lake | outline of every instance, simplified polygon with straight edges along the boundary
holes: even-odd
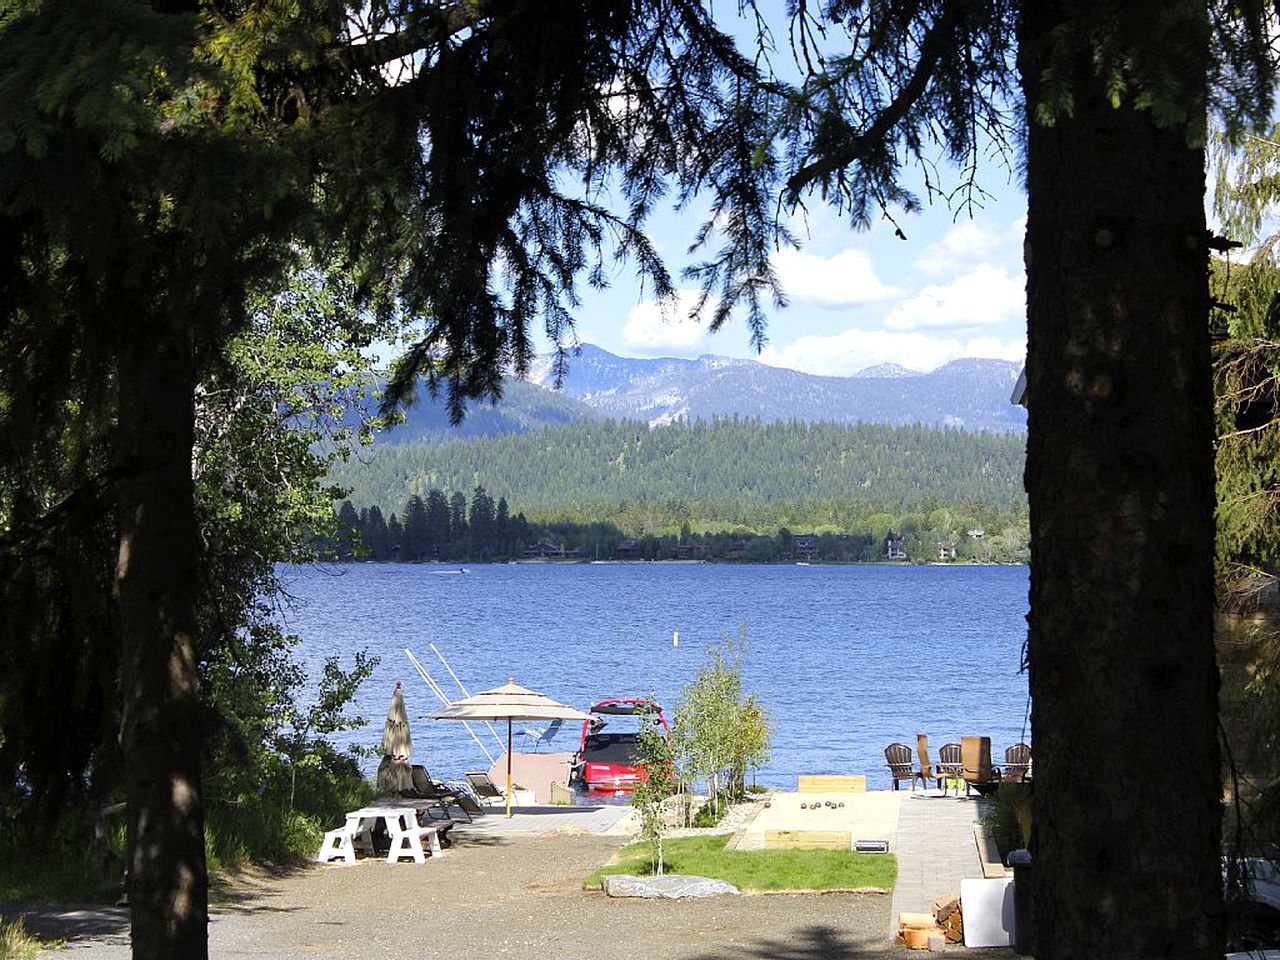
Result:
[[[940,745],[974,733],[992,737],[993,756],[1029,736],[1027,678],[1019,669],[1026,628],[1028,579],[1026,567],[653,564],[526,564],[455,566],[368,563],[284,568],[280,573],[295,602],[285,614],[286,626],[303,639],[298,655],[315,676],[322,657],[337,653],[348,666],[355,650],[366,649],[382,659],[361,693],[359,708],[371,725],[340,740],[377,747],[394,682],[402,680],[411,721],[415,760],[443,780],[489,764],[460,723],[419,719],[440,705],[402,652],[409,647],[454,700],[461,695],[427,644],[435,643],[471,692],[500,685],[513,675],[518,683],[582,709],[602,699],[655,694],[669,711],[706,656],[705,646],[747,625],[744,687],[760,694],[776,725],[772,760],[757,772],[758,783],[793,788],[800,773],[865,773],[873,789],[890,785],[882,750],[893,740],[915,745],[915,734],[927,732],[933,758]],[[567,723],[548,749],[575,751],[581,726]]]

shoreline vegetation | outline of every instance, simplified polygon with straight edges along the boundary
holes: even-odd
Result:
[[[377,443],[368,456],[333,464],[327,479],[334,485],[337,535],[318,544],[318,552],[332,559],[469,562],[535,559],[849,562],[966,560],[1019,563],[1029,559],[1029,522],[1022,482],[1026,441],[1020,436],[917,426],[781,422],[765,423],[747,417],[654,426],[638,421],[607,421],[442,443]]]
[[[802,527],[734,524],[727,527],[708,522],[668,522],[659,515],[672,510],[671,505],[653,505],[646,520],[625,528],[609,520],[532,521],[522,512],[512,514],[505,496],[496,499],[479,483],[469,497],[432,488],[424,496],[410,495],[401,512],[386,517],[377,504],[357,509],[351,500],[343,500],[337,509],[334,535],[313,537],[312,548],[317,557],[331,561],[461,563],[543,561],[610,562],[895,563],[962,562],[1018,564],[1029,560],[1029,528],[1025,515],[962,504],[930,504],[927,509],[895,512],[871,512],[852,504],[828,504],[828,521]]]
[[[576,557],[572,558],[536,558],[473,560],[464,561],[468,566],[491,565],[566,566],[687,566],[710,565],[766,566],[875,566],[898,567],[935,566],[988,567],[1027,566],[1024,561],[980,560],[965,558],[944,561],[934,560],[828,560],[816,559],[811,561],[781,560],[749,560],[718,558],[694,559],[669,558],[624,560],[620,559],[598,560]],[[329,564],[341,563],[394,565],[403,564],[446,568],[443,572],[458,568],[458,562],[438,560],[399,561],[352,557],[344,559],[328,558],[318,562]]]

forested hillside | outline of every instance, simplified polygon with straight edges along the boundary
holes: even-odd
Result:
[[[456,443],[379,446],[362,462],[342,465],[330,476],[359,508],[377,505],[384,514],[401,513],[409,496],[425,497],[431,489],[469,493],[479,484],[508,501],[512,513],[521,512],[533,523],[610,521],[628,536],[679,530],[686,523],[695,531],[727,530],[737,526],[750,531],[854,529],[876,514],[889,518],[871,526],[891,524],[904,514],[946,507],[980,525],[1025,517],[1021,478],[1025,440],[1018,435],[971,433],[941,428],[759,422],[755,420],[719,419],[654,428],[635,421],[605,421]]]

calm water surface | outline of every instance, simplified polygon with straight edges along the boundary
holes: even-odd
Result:
[[[655,694],[668,709],[705,659],[705,645],[747,626],[746,688],[760,693],[776,724],[772,760],[756,774],[763,784],[792,787],[800,773],[866,773],[873,788],[889,786],[882,749],[895,739],[913,745],[916,732],[928,733],[934,756],[939,745],[969,734],[989,735],[999,757],[1006,746],[1026,737],[1027,677],[1019,671],[1027,608],[1027,568],[958,566],[516,565],[470,566],[465,574],[435,565],[359,564],[286,568],[282,578],[296,602],[286,614],[287,627],[304,639],[299,655],[313,672],[327,655],[339,654],[348,665],[355,650],[368,649],[382,660],[362,690],[360,707],[372,725],[340,740],[376,747],[394,681],[403,680],[412,726],[415,762],[424,762],[437,778],[452,779],[488,763],[460,724],[419,719],[440,706],[402,652],[409,647],[443,686],[453,685],[427,644],[435,642],[472,692],[500,685],[512,674],[517,682],[582,709],[601,699]],[[575,750],[579,731],[566,724],[550,749]]]

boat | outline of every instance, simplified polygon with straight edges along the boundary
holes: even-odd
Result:
[[[669,727],[659,704],[647,698],[603,700],[589,709],[590,718],[583,722],[580,747],[574,759],[574,776],[586,791],[622,792],[631,790],[646,777],[638,764],[637,734],[645,717],[656,717],[665,732]]]

